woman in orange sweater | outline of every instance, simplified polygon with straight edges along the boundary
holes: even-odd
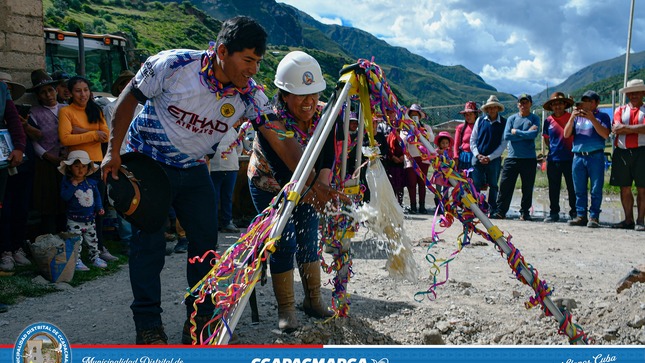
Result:
[[[88,79],[80,76],[75,76],[68,80],[67,85],[71,94],[70,105],[59,110],[59,136],[61,144],[67,147],[68,151],[83,150],[89,155],[90,160],[100,165],[103,158],[102,143],[107,143],[109,138],[109,131],[101,108],[93,101]],[[100,258],[107,261],[118,259],[111,255],[103,243],[103,218],[97,216],[96,227],[100,254]],[[95,178],[101,192],[101,196],[104,201],[105,185],[97,172],[89,178]]]

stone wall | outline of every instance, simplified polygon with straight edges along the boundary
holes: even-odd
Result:
[[[0,5],[0,71],[4,71],[12,75],[14,82],[23,83],[28,89],[31,85],[30,72],[38,68],[45,68],[45,48],[43,32],[43,2],[36,0],[1,0]]]

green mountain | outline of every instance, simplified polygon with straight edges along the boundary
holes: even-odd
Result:
[[[469,100],[487,99],[490,94],[495,94],[502,100],[511,100],[515,98],[511,95],[498,92],[495,88],[489,85],[480,77],[462,66],[445,66],[432,62],[401,47],[392,46],[370,34],[362,30],[349,27],[322,24],[306,14],[293,7],[270,0],[192,0],[193,4],[216,19],[223,20],[236,15],[247,15],[255,18],[266,28],[269,35],[269,42],[275,45],[283,45],[308,49],[316,49],[355,61],[360,58],[372,59],[384,69],[390,85],[400,98],[402,103],[407,104],[417,102],[424,106],[458,104],[462,104]]]
[[[352,28],[319,23],[308,15],[290,6],[277,3],[273,0],[198,0],[179,2],[167,0],[161,1],[135,0],[44,0],[45,25],[71,31],[79,25],[84,32],[101,33],[120,33],[130,39],[134,47],[131,53],[132,68],[136,68],[145,57],[164,49],[179,48],[204,49],[210,40],[214,40],[223,20],[236,15],[248,15],[258,20],[268,30],[270,47],[260,72],[255,78],[259,82],[265,84],[269,95],[273,93],[272,81],[277,63],[290,50],[301,49],[311,54],[320,62],[330,89],[336,84],[339,71],[344,65],[354,63],[358,58],[372,59],[383,68],[390,85],[402,104],[407,105],[416,102],[424,106],[449,105],[463,105],[465,101],[486,99],[491,94],[496,94],[502,100],[514,100],[512,95],[498,92],[480,77],[462,66],[445,66],[432,62],[401,47],[394,47],[364,31]],[[447,118],[460,116],[456,114]]]
[[[541,104],[546,101],[548,96],[555,91],[560,91],[570,95],[577,100],[585,91],[590,89],[596,91],[601,97],[602,103],[611,103],[611,98],[612,90],[617,91],[623,87],[624,80],[625,60],[625,54],[618,57],[592,64],[576,72],[570,76],[562,83],[548,89],[548,94],[546,89],[533,97],[536,103]],[[645,78],[645,51],[630,54],[630,72],[627,78]]]

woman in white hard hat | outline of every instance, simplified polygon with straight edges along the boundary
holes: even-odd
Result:
[[[323,305],[320,290],[320,266],[318,252],[318,214],[311,204],[300,203],[295,209],[283,232],[276,251],[271,256],[270,265],[273,287],[278,305],[279,327],[282,331],[291,332],[298,328],[299,324],[296,316],[294,287],[293,258],[295,254],[305,293],[303,307],[306,314],[313,317],[320,318],[332,316],[331,312]],[[285,139],[293,137],[304,149],[313,134],[321,115],[318,104],[320,94],[326,87],[319,64],[312,56],[300,51],[295,51],[286,55],[278,65],[274,82],[278,88],[276,112],[283,121],[286,130],[290,135],[284,135]],[[253,151],[248,168],[249,186],[254,205],[259,212],[265,209],[273,198],[291,178],[293,169],[276,152],[259,132],[253,143]],[[310,190],[316,193],[337,193],[328,186],[334,159],[333,137],[329,137],[317,165],[322,165],[316,182],[318,190]],[[326,190],[320,190],[321,182]]]

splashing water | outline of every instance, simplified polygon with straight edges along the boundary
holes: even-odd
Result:
[[[384,249],[388,256],[386,268],[392,278],[409,280],[413,282],[417,280],[419,275],[419,268],[413,257],[411,241],[404,231],[403,226],[404,217],[402,208],[398,203],[384,168],[379,159],[370,160],[367,168],[366,177],[370,193],[370,202],[345,211],[348,215],[363,226],[368,229],[366,236],[370,234],[370,240],[375,241],[380,249]]]

